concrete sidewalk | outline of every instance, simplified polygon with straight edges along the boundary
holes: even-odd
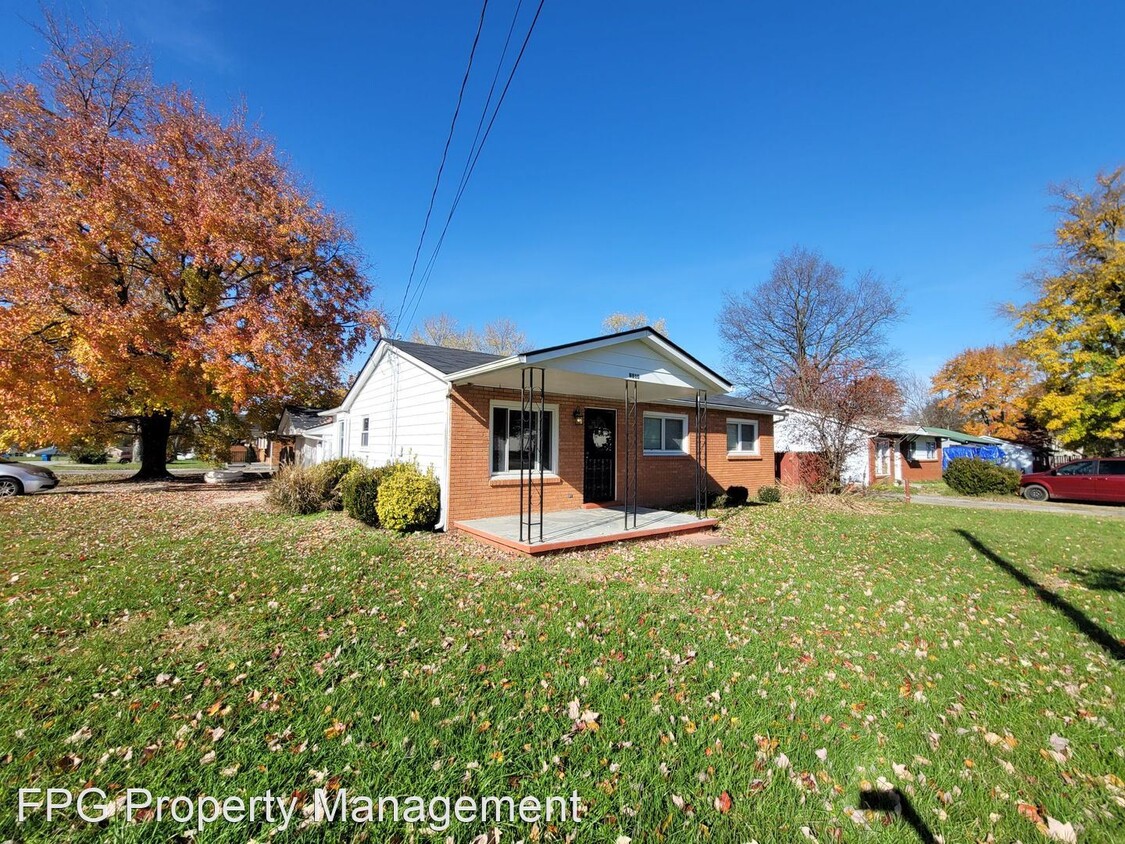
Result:
[[[977,509],[1009,510],[1058,514],[1073,514],[1121,519],[1125,519],[1125,506],[1114,504],[1087,504],[1050,501],[1042,503],[1031,502],[1024,499],[1005,501],[990,499],[918,494],[911,493],[910,503]],[[883,499],[904,501],[904,495],[881,495]]]

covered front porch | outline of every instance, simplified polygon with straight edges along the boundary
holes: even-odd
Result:
[[[533,556],[562,551],[581,549],[623,541],[670,536],[712,530],[718,520],[687,513],[641,507],[609,506],[604,507],[588,507],[547,512],[542,514],[542,535],[536,530],[532,541],[525,526],[521,532],[521,515],[513,514],[455,522],[454,529],[503,550]]]

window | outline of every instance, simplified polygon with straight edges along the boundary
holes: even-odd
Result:
[[[339,450],[338,457],[344,457],[345,441],[345,423],[342,419],[339,423]]]
[[[728,419],[726,427],[727,435],[727,450],[729,454],[757,455],[759,451],[758,438],[758,422],[751,420]]]
[[[1065,476],[1078,475],[1095,475],[1095,463],[1092,459],[1087,461],[1082,461],[1062,466],[1057,469],[1056,474]]]
[[[908,458],[912,460],[936,460],[936,440],[930,439],[923,441],[913,440],[909,442],[908,449]]]
[[[643,449],[645,454],[668,455],[679,455],[687,453],[687,415],[646,414],[644,418],[643,439]]]
[[[886,476],[890,474],[891,451],[890,446],[890,442],[884,439],[880,439],[876,441],[876,467],[875,472],[877,476]]]
[[[1099,474],[1106,475],[1125,475],[1125,460],[1101,460],[1100,465]]]
[[[555,447],[557,428],[557,406],[551,406],[543,412],[544,429],[541,436],[536,432],[538,412],[524,413],[519,406],[493,404],[491,416],[491,474],[515,473],[526,467],[538,472],[542,458],[544,472],[555,472]],[[530,467],[525,461],[525,455],[529,448],[531,452]]]
[[[369,444],[370,421],[370,417],[363,417],[362,421],[360,443],[361,448],[367,448]]]

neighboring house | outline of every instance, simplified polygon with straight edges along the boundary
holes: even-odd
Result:
[[[320,413],[332,420],[321,456],[354,456],[375,467],[396,460],[412,460],[435,471],[441,490],[441,528],[453,528],[466,521],[516,515],[527,509],[553,513],[614,504],[656,508],[689,503],[703,490],[712,495],[736,484],[753,491],[773,482],[773,428],[780,409],[727,396],[731,383],[652,329],[644,328],[504,357],[389,339],[380,340],[339,407]]]
[[[891,421],[870,419],[854,426],[847,438],[851,444],[841,474],[841,481],[844,485],[867,486],[877,483],[901,483],[906,480],[914,482],[940,479],[942,470],[942,448],[940,438],[919,426]],[[776,423],[774,445],[777,458],[777,477],[785,484],[802,483],[817,470],[807,468],[816,464],[819,446],[815,431],[822,424],[820,416],[814,412],[790,406],[782,406],[787,416]]]
[[[941,438],[943,447],[943,469],[953,458],[966,457],[986,460],[1027,473],[1031,472],[1040,462],[1036,454],[1036,450],[1029,446],[985,435],[971,435],[952,430],[939,428],[927,428],[926,430]]]
[[[285,406],[276,431],[272,434],[268,458],[275,469],[279,466],[292,464],[311,465],[341,454],[339,449],[333,450],[334,443],[330,440],[333,430],[333,419],[322,416],[323,409],[298,406]],[[259,453],[259,459],[264,459],[265,455]]]

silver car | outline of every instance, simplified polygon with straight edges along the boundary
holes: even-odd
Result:
[[[33,464],[16,462],[0,458],[0,498],[12,497],[21,494],[45,491],[56,487],[60,481],[50,469]]]

